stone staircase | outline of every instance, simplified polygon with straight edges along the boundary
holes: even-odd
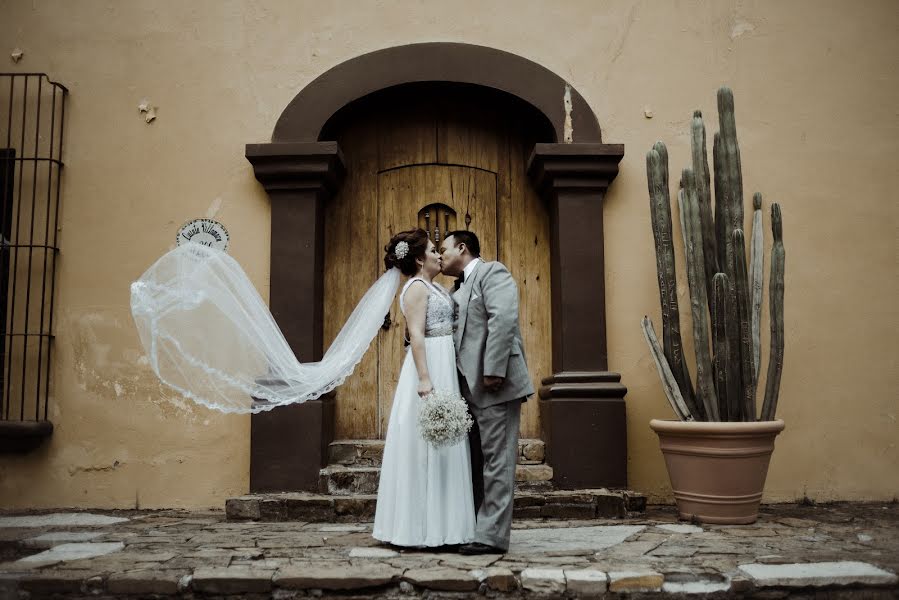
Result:
[[[329,445],[329,465],[320,470],[319,493],[300,492],[254,494],[228,499],[225,512],[230,520],[337,522],[369,521],[373,519],[384,444],[384,440],[337,440]],[[598,489],[590,490],[556,490],[552,484],[553,469],[545,463],[545,444],[540,439],[520,439],[517,465],[514,516],[518,518],[548,518],[569,519],[622,518],[645,509],[645,497],[630,491]]]

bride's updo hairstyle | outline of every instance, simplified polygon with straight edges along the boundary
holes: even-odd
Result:
[[[417,228],[398,233],[392,237],[390,241],[385,247],[384,265],[388,270],[394,267],[398,267],[405,276],[414,276],[420,268],[415,260],[424,258],[428,243],[428,235],[426,231]],[[404,241],[407,248],[400,246],[399,256],[397,256],[397,245]]]

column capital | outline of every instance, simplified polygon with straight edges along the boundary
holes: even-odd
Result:
[[[560,191],[566,190],[590,192],[604,192],[618,174],[618,165],[624,154],[624,144],[578,143],[537,143],[534,148],[528,161],[527,174],[541,194],[553,196]]]
[[[252,144],[247,144],[245,155],[247,159],[253,166],[256,178],[268,192],[286,192],[305,191],[326,192],[329,196],[335,193],[345,173],[345,160],[337,142],[283,142]]]

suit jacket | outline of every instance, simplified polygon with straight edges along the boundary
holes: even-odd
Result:
[[[454,334],[457,368],[468,387],[466,399],[476,406],[483,408],[524,398],[534,393],[527,367],[519,324],[519,297],[517,284],[503,263],[482,261],[453,296],[458,306],[457,328]],[[483,376],[504,377],[504,383],[497,393],[486,392],[483,387]]]

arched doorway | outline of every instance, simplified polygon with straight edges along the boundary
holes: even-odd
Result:
[[[500,162],[489,165],[488,138],[506,139],[508,157],[522,149],[528,160],[507,160],[527,174],[527,186],[517,176],[508,183],[528,188],[519,197],[539,198],[544,205],[521,214],[548,216],[550,299],[550,341],[542,346],[551,366],[539,392],[539,414],[524,427],[540,428],[559,487],[626,486],[626,435],[623,386],[617,373],[607,371],[602,208],[605,192],[616,175],[625,147],[601,142],[599,123],[582,97],[563,80],[538,64],[518,56],[485,47],[450,43],[426,43],[379,50],[339,64],[301,90],[279,118],[270,144],[247,144],[247,157],[272,201],[270,308],[300,360],[318,360],[326,341],[326,289],[353,289],[361,283],[326,280],[326,252],[336,252],[325,239],[341,235],[335,214],[351,205],[339,199],[359,198],[348,191],[365,170],[378,176],[357,190],[361,194],[377,194],[379,200],[360,202],[370,208],[346,218],[371,219],[379,242],[387,222],[371,212],[383,195],[385,206],[404,207],[389,223],[413,221],[411,193],[433,193],[443,199],[455,197],[455,181],[474,183],[478,193],[459,196],[480,201],[479,220],[496,223],[496,257],[524,250],[503,248],[503,233],[512,240],[512,219],[505,217]],[[333,396],[252,416],[250,491],[314,490],[337,429],[372,432],[382,419],[370,410],[354,425],[351,404],[339,408]],[[416,83],[421,94],[442,84],[454,86],[454,102],[469,107],[468,115],[454,126],[462,163],[451,162],[449,136],[441,147],[439,125],[433,125],[434,144],[414,115],[423,112],[430,120],[445,118],[425,101],[439,104],[439,99],[406,94],[400,118],[389,118],[389,101],[380,131],[361,136],[385,150],[371,165],[359,167],[355,146],[346,156],[340,144],[354,144],[355,135],[334,141],[354,109]],[[520,121],[514,135],[520,148],[513,153],[509,124],[502,125],[507,97],[532,118]],[[352,270],[330,271],[329,278],[356,277]],[[493,196],[494,216],[487,215],[482,200]],[[382,389],[378,388],[378,410],[383,414]],[[371,273],[361,273],[366,285],[372,281]]]
[[[428,228],[436,244],[448,229],[468,229],[480,235],[484,259],[503,261],[518,281],[521,298],[520,312],[525,350],[535,389],[542,379],[551,375],[550,219],[547,207],[527,178],[526,167],[533,144],[553,137],[552,125],[538,112],[512,95],[478,86],[445,83],[418,83],[393,87],[367,96],[343,109],[328,121],[323,135],[338,142],[348,172],[341,187],[324,209],[324,346],[328,346],[365,290],[383,270],[383,247],[395,232],[418,225]],[[339,439],[384,439],[397,375],[404,355],[402,318],[395,305],[385,328],[352,377],[336,391],[335,436]],[[541,437],[539,402],[526,402],[522,415],[521,437]],[[440,282],[449,288],[451,279]]]

